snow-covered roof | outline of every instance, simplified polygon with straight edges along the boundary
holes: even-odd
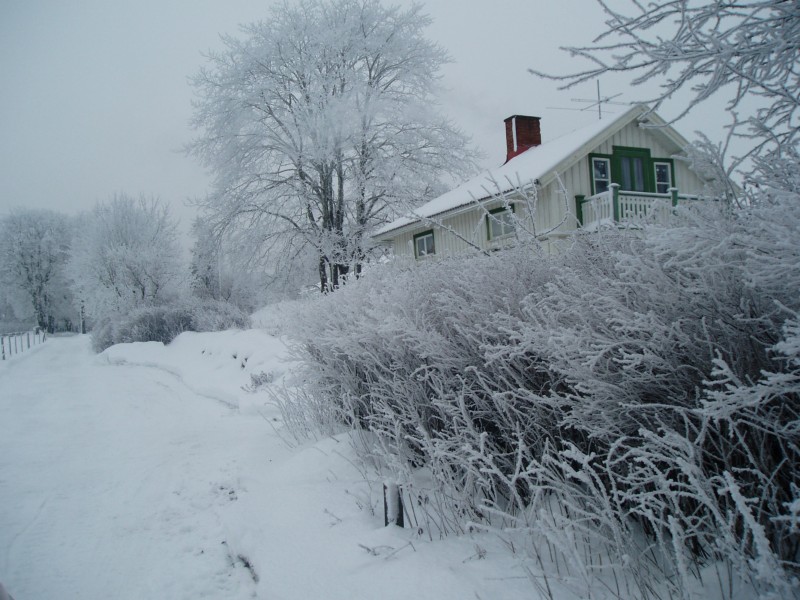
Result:
[[[385,240],[394,237],[387,234],[425,219],[435,217],[490,197],[494,194],[510,191],[518,185],[538,180],[541,185],[546,185],[558,171],[564,170],[585,156],[592,148],[636,118],[649,110],[646,106],[637,104],[614,120],[599,121],[565,135],[529,149],[499,167],[479,175],[377,230],[372,237]],[[648,117],[660,125],[665,122],[651,112]],[[669,128],[673,138],[681,137]],[[678,139],[675,144],[683,146]]]

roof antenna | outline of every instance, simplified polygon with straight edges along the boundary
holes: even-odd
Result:
[[[588,105],[582,108],[546,107],[550,109],[584,111],[594,108],[596,105],[598,112],[598,119],[601,120],[603,115],[602,108],[603,104],[610,105],[626,105],[629,103],[621,102],[613,102],[612,100],[622,95],[622,93],[619,93],[612,96],[601,97],[600,84],[599,78],[596,82],[597,94],[597,99],[587,99],[571,98],[571,102],[588,103]],[[607,113],[612,114],[609,110]]]

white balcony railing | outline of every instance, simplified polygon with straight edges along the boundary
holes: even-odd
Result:
[[[645,222],[656,224],[667,224],[673,209],[681,200],[697,199],[695,196],[679,195],[677,189],[673,188],[666,194],[628,191],[619,190],[619,184],[612,184],[610,190],[585,198],[577,199],[582,226],[587,229],[595,229],[604,225],[621,224],[641,224]]]

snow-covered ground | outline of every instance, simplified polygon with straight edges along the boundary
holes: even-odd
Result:
[[[278,415],[264,388],[247,391],[253,374],[280,386],[290,365],[284,341],[260,330],[182,335],[167,347],[157,343],[120,345],[94,356],[87,336],[52,338],[36,350],[0,364],[0,581],[17,600],[182,598],[357,599],[429,598],[444,599],[537,597],[529,578],[498,539],[482,536],[429,541],[408,530],[383,526],[382,501],[366,484],[345,437],[289,448]]]

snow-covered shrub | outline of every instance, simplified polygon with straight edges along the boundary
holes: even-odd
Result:
[[[219,331],[229,329],[245,329],[251,326],[250,317],[236,305],[229,302],[217,300],[206,300],[201,302],[195,301],[191,304],[192,326],[192,331]]]
[[[158,341],[166,344],[183,332],[192,330],[192,308],[187,306],[157,306],[135,309],[118,321],[114,329],[114,343],[125,343],[147,341]]]
[[[557,431],[557,421],[549,404],[521,404],[512,390],[524,386],[545,395],[558,384],[544,361],[525,351],[509,363],[505,382],[495,376],[496,366],[486,350],[509,336],[503,329],[507,317],[521,318],[522,300],[556,276],[554,265],[537,247],[525,246],[497,256],[438,262],[413,270],[389,269],[371,274],[369,280],[347,286],[329,297],[310,304],[293,337],[301,340],[311,368],[305,376],[313,403],[307,401],[309,412],[329,420],[330,412],[317,410],[321,404],[337,409],[340,422],[370,431],[368,444],[408,484],[418,467],[425,467],[436,480],[451,486],[456,494],[440,488],[436,503],[448,514],[430,515],[441,531],[461,531],[468,519],[480,520],[487,503],[506,509],[512,504],[522,508],[530,498],[530,488],[514,477],[518,445],[541,452]]]
[[[250,323],[248,316],[235,306],[225,302],[212,300],[200,301],[193,300],[189,302],[139,308],[125,315],[108,316],[98,323],[92,333],[92,341],[95,351],[99,352],[114,344],[147,341],[157,341],[168,343],[184,331],[215,331],[248,327]]]
[[[115,321],[109,318],[106,318],[94,324],[94,326],[91,331],[92,346],[95,352],[99,352],[115,344],[114,337]]]
[[[275,379],[275,373],[272,371],[262,371],[260,372],[250,374],[251,383],[241,388],[247,391],[253,393],[264,387],[273,383]]]
[[[625,592],[645,597],[652,577],[666,578],[685,591],[705,561],[726,560],[754,590],[790,594],[800,546],[797,524],[800,452],[800,239],[800,198],[793,193],[771,196],[746,212],[732,214],[711,203],[681,212],[671,228],[640,231],[609,230],[580,235],[563,255],[548,257],[526,245],[499,254],[441,261],[408,270],[385,269],[309,305],[295,334],[307,361],[307,413],[330,430],[331,410],[340,424],[362,431],[363,451],[403,483],[418,526],[443,532],[502,526],[528,531],[560,553],[587,582],[604,573],[634,572],[638,588]],[[603,570],[582,562],[599,543],[607,554]]]

